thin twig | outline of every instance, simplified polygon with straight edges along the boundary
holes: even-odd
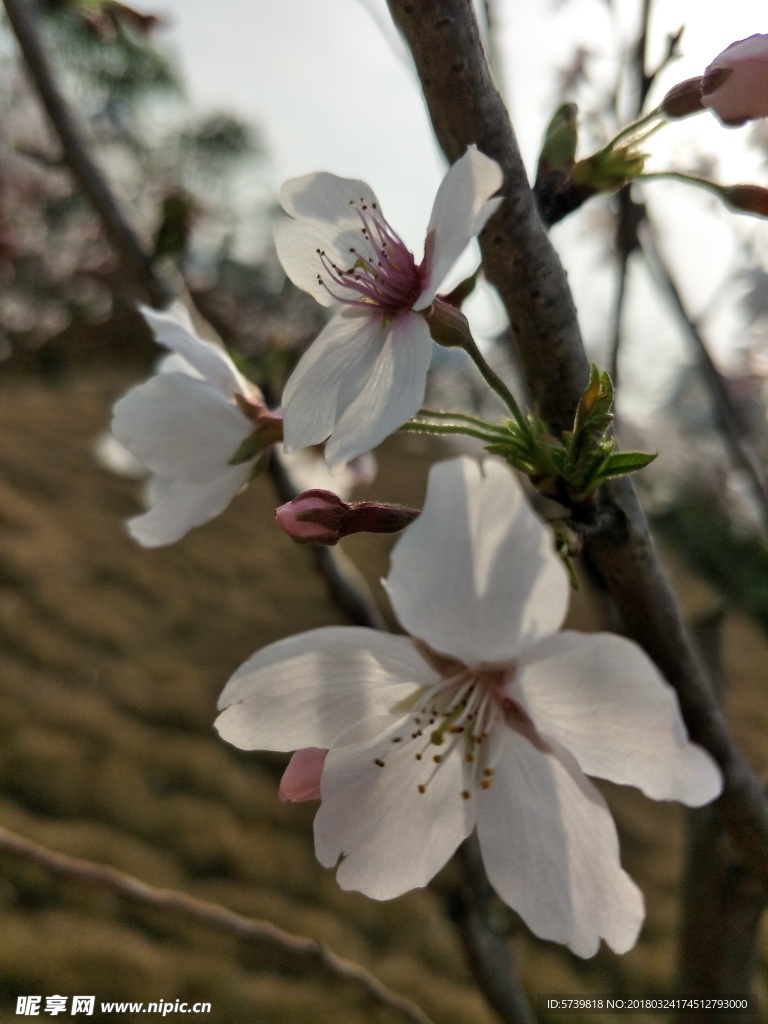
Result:
[[[504,174],[504,202],[480,236],[486,275],[495,284],[506,307],[522,364],[537,411],[554,432],[569,428],[589,373],[572,297],[562,267],[536,211],[517,144],[504,105],[490,78],[470,0],[436,0],[427,7],[408,0],[387,0],[394,19],[411,48],[437,138],[450,161],[456,161],[471,143],[499,162]],[[644,515],[629,480],[623,479],[605,485],[593,529],[584,534],[585,551],[607,588],[628,634],[642,645],[677,692],[690,737],[711,752],[724,774],[724,789],[718,805],[731,836],[764,885],[768,888],[768,804],[754,775],[732,741],[720,712],[709,691],[700,661],[691,644],[677,601],[652,545]]]
[[[154,270],[150,259],[130,224],[121,211],[102,172],[90,156],[77,121],[58,87],[35,23],[35,4],[30,0],[3,0],[7,16],[24,58],[29,75],[60,141],[65,160],[73,176],[96,210],[106,235],[132,279],[139,285],[143,298],[158,309],[168,305],[172,297],[170,291]]]
[[[637,206],[632,199],[630,186],[625,186],[619,194],[615,236],[618,255],[618,278],[613,320],[613,333],[610,347],[608,372],[617,390],[619,385],[619,357],[622,340],[622,318],[627,296],[628,273],[631,254],[638,248],[637,229],[639,223]],[[629,70],[635,81],[636,95],[632,119],[637,119],[641,116],[654,76],[646,71],[648,36],[652,0],[643,0],[638,38],[634,47]],[[616,96],[619,91],[617,82]]]
[[[646,218],[640,230],[641,249],[651,272],[668,300],[677,317],[679,324],[694,346],[702,375],[712,400],[717,423],[734,465],[743,470],[750,483],[753,494],[760,508],[764,527],[768,532],[768,476],[765,467],[753,446],[750,436],[729,395],[725,380],[713,361],[704,338],[687,309],[679,289],[666,262],[658,249],[652,227]]]
[[[389,990],[364,968],[329,951],[320,942],[286,932],[271,923],[245,917],[212,902],[201,900],[181,891],[151,886],[132,876],[111,867],[62,854],[0,827],[0,852],[34,864],[53,874],[106,890],[132,902],[156,910],[168,911],[203,927],[249,941],[261,942],[298,960],[320,968],[339,980],[352,983],[362,990],[371,1002],[401,1020],[416,1024],[431,1024],[430,1019],[411,1001]]]

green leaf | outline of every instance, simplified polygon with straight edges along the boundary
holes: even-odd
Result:
[[[619,452],[609,456],[599,473],[600,477],[604,479],[641,470],[657,458],[658,453],[630,452]]]

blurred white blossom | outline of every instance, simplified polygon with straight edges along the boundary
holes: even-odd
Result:
[[[112,433],[137,462],[152,474],[145,489],[149,511],[129,521],[129,533],[144,546],[153,547],[175,543],[191,529],[217,516],[247,482],[263,449],[281,436],[281,418],[267,410],[261,392],[241,374],[223,349],[197,337],[184,307],[178,303],[165,312],[141,309],[159,344],[171,351],[152,378],[128,392],[114,407]]]

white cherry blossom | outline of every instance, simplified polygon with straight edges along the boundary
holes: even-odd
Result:
[[[614,635],[561,631],[570,589],[547,530],[533,513],[507,465],[489,460],[483,466],[463,457],[433,467],[424,511],[396,545],[386,586],[398,619],[411,636],[396,636],[362,628],[322,628],[275,643],[255,655],[234,674],[222,694],[217,728],[224,739],[242,748],[305,752],[292,761],[281,791],[285,799],[304,799],[320,793],[321,803],[315,819],[315,851],[322,865],[337,866],[340,885],[385,900],[427,883],[475,828],[489,878],[501,898],[517,911],[536,935],[565,944],[582,957],[594,955],[602,937],[618,953],[635,943],[644,916],[642,895],[621,867],[616,829],[605,801],[584,773],[636,786],[652,798],[699,805],[716,798],[722,785],[719,770],[706,751],[689,742],[674,692],[637,645]]]
[[[375,195],[366,183],[321,172],[286,181],[280,192],[280,201],[287,214],[275,227],[277,253],[289,278],[323,305],[340,308],[305,354],[288,382],[283,395],[286,452],[329,439],[325,456],[333,469],[370,450],[417,412],[422,403],[433,346],[425,315],[450,270],[502,201],[489,198],[502,186],[502,173],[497,163],[473,147],[449,169],[438,190],[429,223],[422,262],[417,264],[410,250],[386,220]]]
[[[267,444],[279,428],[279,419],[267,411],[261,392],[242,375],[222,348],[198,337],[182,304],[176,304],[164,313],[145,308],[141,310],[159,344],[172,352],[161,362],[157,374],[128,392],[114,407],[112,434],[151,475],[146,488],[148,511],[128,522],[129,533],[146,548],[173,544],[190,530],[219,515],[249,479],[258,450],[248,459],[232,466],[229,462],[247,439],[259,431]]]

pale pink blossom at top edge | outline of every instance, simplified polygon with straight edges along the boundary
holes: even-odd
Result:
[[[754,119],[768,116],[768,34],[755,34],[747,38],[734,42],[715,58],[707,68],[702,82],[702,102],[726,125],[735,127]]]

